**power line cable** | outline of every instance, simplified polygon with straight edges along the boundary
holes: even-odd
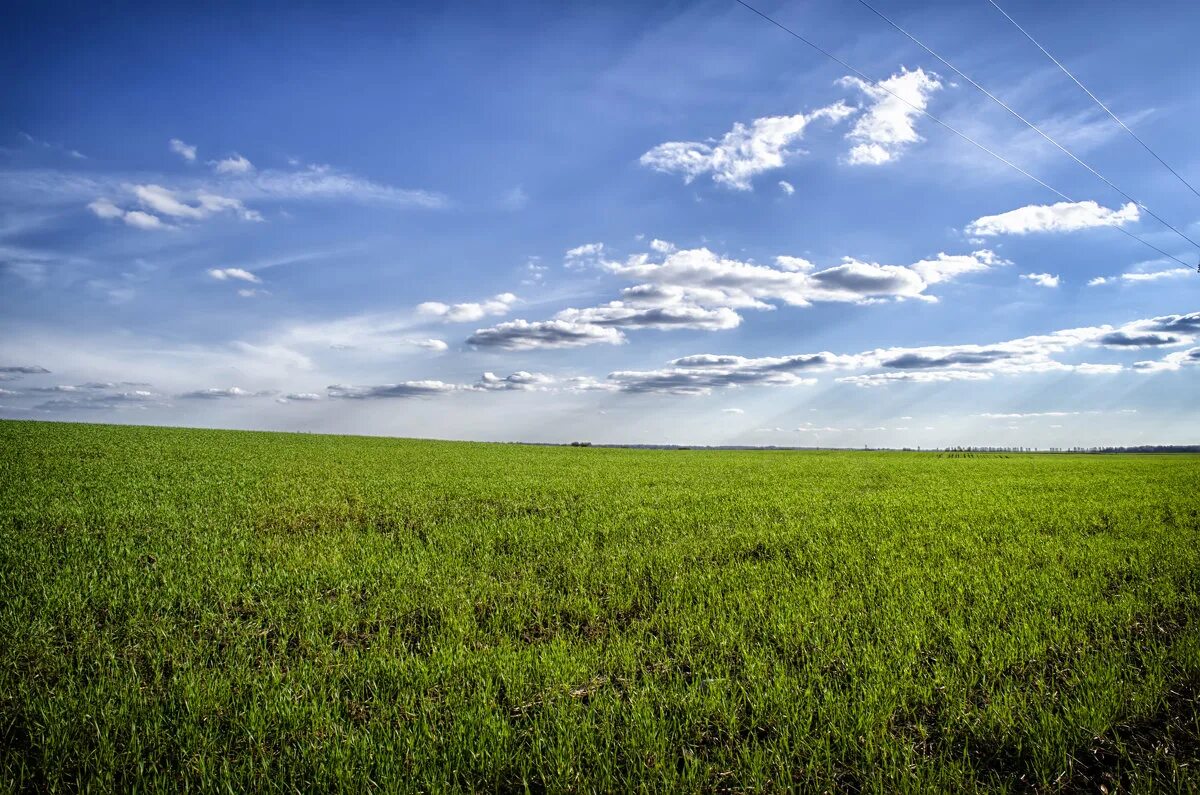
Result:
[[[886,93],[931,120],[958,137],[978,148],[1067,202],[1074,204],[1075,200],[1063,193],[983,144],[977,141],[923,108],[911,102],[838,57],[743,0],[735,0],[739,4],[812,49],[826,56],[857,76],[866,83]],[[1112,228],[1185,267],[1192,268],[1187,263],[1119,225]]]
[[[923,49],[968,82],[1027,126],[1102,181],[1127,200],[1143,210],[1200,251],[1200,244],[1157,214],[1150,208],[1127,193],[1044,131],[974,80],[881,12],[865,0],[858,0],[858,2]]]
[[[1018,23],[999,5],[993,0],[987,1],[1014,26],[1050,60],[1082,90],[1123,129],[1150,154],[1194,194],[1200,198],[1200,191],[1172,167],[1129,127],[1102,101],[1077,78],[1071,71],[1044,47],[1024,28]]]

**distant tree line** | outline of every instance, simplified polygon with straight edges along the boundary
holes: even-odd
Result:
[[[1141,445],[1139,446],[1095,446],[1091,447],[1079,446],[1062,448],[1058,447],[1041,448],[1023,447],[958,446],[942,448],[938,452],[959,454],[972,453],[1021,453],[1036,452],[1102,454],[1121,453],[1200,453],[1200,445]]]

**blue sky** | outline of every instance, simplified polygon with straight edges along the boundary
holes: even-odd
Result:
[[[1071,160],[855,1],[761,3],[761,9],[1070,197],[1069,204],[731,1],[670,4],[449,4],[415,8],[270,5],[215,7],[23,5],[0,61],[7,78],[0,116],[0,416],[498,440],[851,446],[1195,444],[1200,423],[1200,252]],[[1002,5],[1191,183],[1200,186],[1200,106],[1193,38],[1200,16],[1195,3],[1013,3]],[[1188,236],[1200,240],[1200,200],[1121,130],[986,1],[876,6]],[[1190,270],[1121,233],[1122,228],[1181,260]]]

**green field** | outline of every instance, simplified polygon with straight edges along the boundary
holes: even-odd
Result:
[[[733,791],[1192,790],[1200,786],[1200,457],[597,449],[2,421],[0,428],[0,785],[11,791]]]

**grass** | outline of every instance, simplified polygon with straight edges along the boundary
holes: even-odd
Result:
[[[730,791],[1197,790],[1200,786],[1200,457],[1024,455],[958,457],[905,453],[579,449],[197,430],[2,422],[0,440],[0,785],[12,791]]]

